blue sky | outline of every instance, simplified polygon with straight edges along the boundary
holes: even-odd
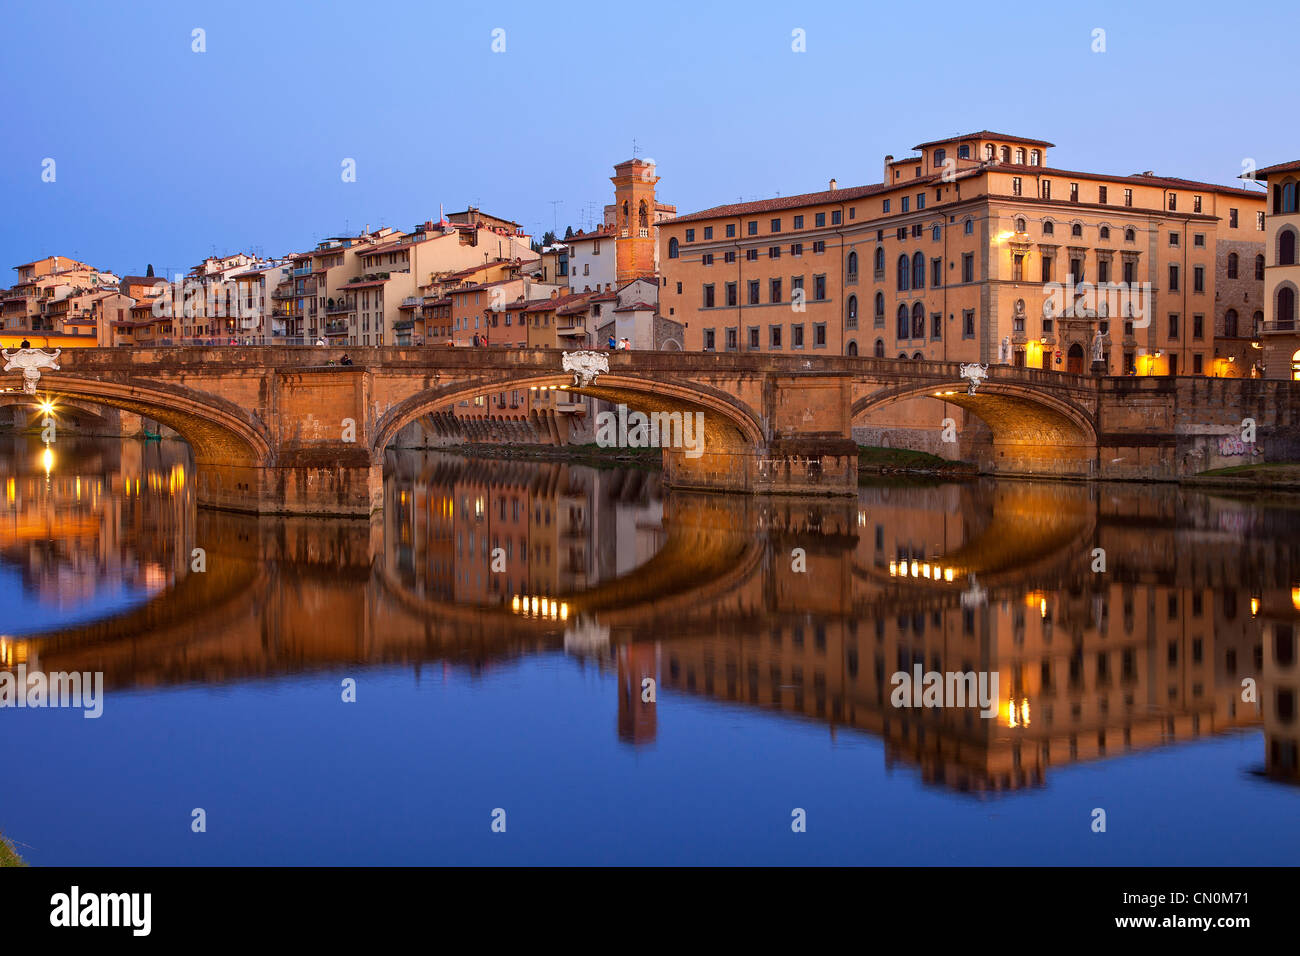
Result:
[[[8,216],[0,237],[0,286],[14,281],[13,265],[49,254],[70,255],[121,273],[187,268],[206,255],[246,249],[276,254],[308,248],[324,236],[379,223],[404,227],[472,203],[536,230],[584,224],[610,199],[612,165],[631,156],[634,143],[659,165],[661,197],[686,212],[730,201],[821,189],[832,176],[845,186],[879,181],[884,154],[906,155],[915,143],[984,128],[1050,140],[1055,166],[1122,174],[1143,170],[1229,184],[1249,157],[1261,166],[1300,157],[1294,125],[1277,119],[1294,114],[1295,3],[1258,3],[1239,8],[1179,3],[1101,3],[1082,8],[980,4],[884,7],[857,3],[498,3],[466,7],[425,2],[10,2],[5,4],[6,55],[0,63],[0,190]],[[806,31],[806,53],[791,52],[794,29]],[[356,182],[342,182],[341,162],[356,160]],[[1106,52],[1092,52],[1094,28],[1106,30]],[[191,51],[195,28],[205,30],[206,53]],[[491,52],[495,28],[505,29],[505,53]],[[42,182],[44,159],[55,159],[55,182]]]

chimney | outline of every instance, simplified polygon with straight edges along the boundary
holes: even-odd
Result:
[[[837,188],[837,180],[833,177],[829,182],[829,190],[834,192]]]
[[[890,181],[889,172],[889,165],[893,162],[894,158],[892,154],[887,154],[884,158],[884,169],[882,182],[887,183]]]

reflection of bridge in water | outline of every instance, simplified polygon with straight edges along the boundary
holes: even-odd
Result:
[[[654,474],[409,455],[392,463],[385,510],[371,522],[260,518],[192,511],[192,543],[207,550],[206,574],[177,573],[175,586],[141,607],[109,620],[6,641],[0,659],[56,670],[104,671],[109,689],[218,682],[370,666],[452,664],[474,673],[530,654],[565,649],[617,674],[619,733],[632,743],[654,739],[657,707],[671,707],[674,691],[771,709],[882,738],[889,761],[918,767],[926,780],[965,790],[1006,790],[1042,783],[1049,767],[1261,724],[1269,730],[1267,766],[1279,775],[1295,774],[1294,659],[1278,616],[1290,603],[1295,518],[1271,512],[1266,532],[1258,511],[1165,490],[1023,483],[863,489],[857,502],[672,494],[660,500]],[[999,717],[982,721],[973,710],[905,710],[890,705],[891,675],[919,663],[929,671],[999,671]],[[1262,682],[1264,712],[1239,701],[1243,676]],[[507,571],[490,573],[491,554],[513,540]],[[661,685],[658,704],[641,703],[641,681],[648,676]],[[1090,571],[1096,547],[1106,550],[1107,573]],[[972,601],[970,574],[982,585]]]

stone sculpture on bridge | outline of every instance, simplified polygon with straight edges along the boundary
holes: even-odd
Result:
[[[6,350],[0,352],[5,360],[4,372],[21,368],[23,375],[23,391],[30,395],[36,394],[38,382],[41,376],[40,369],[47,368],[56,371],[61,370],[57,360],[61,353],[61,349],[55,349],[53,356],[40,349],[27,348],[10,352]]]
[[[587,350],[570,353],[564,352],[562,358],[562,370],[574,372],[574,387],[584,387],[590,385],[600,373],[609,373],[608,356],[600,352]]]
[[[972,395],[976,394],[977,387],[984,379],[988,377],[988,366],[977,363],[969,363],[960,365],[960,376],[969,380],[968,394]]]

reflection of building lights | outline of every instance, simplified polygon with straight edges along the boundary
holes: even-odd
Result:
[[[954,569],[950,568],[946,568],[944,572],[944,578],[946,582],[952,582],[954,579]]]
[[[928,562],[922,565],[923,576],[928,579],[931,575],[931,568]]]
[[[889,563],[889,572],[891,576],[898,576],[898,561],[891,560]]]
[[[1019,701],[1008,700],[1004,710],[1004,718],[1010,728],[1025,727],[1030,726],[1030,710],[1028,698],[1024,698]]]
[[[560,608],[560,616],[559,614],[561,620],[567,620],[569,615],[569,609],[567,603],[561,603]]]
[[[1260,604],[1260,599],[1257,597],[1252,597],[1250,603],[1252,617],[1258,615]]]
[[[918,574],[918,569],[919,565],[917,561],[913,560],[910,565],[910,573],[912,577],[916,577]]]
[[[1047,616],[1047,602],[1045,597],[1040,599],[1039,610],[1040,608],[1040,616],[1045,619]]]
[[[42,462],[47,479],[50,476],[54,462],[54,456],[52,450],[47,445],[42,454]]]
[[[1300,586],[1292,589],[1291,594],[1293,605],[1296,609],[1300,609]]]

